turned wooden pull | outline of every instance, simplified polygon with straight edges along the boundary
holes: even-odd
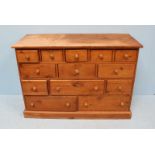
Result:
[[[122,87],[120,86],[118,86],[118,90],[121,91],[122,89]]]
[[[99,54],[98,57],[102,60],[104,58],[103,54]]]
[[[56,91],[60,92],[59,91],[62,89],[60,87],[56,87]]]
[[[123,102],[121,102],[120,105],[123,106],[126,104]]]
[[[35,107],[35,105],[32,101],[30,104],[31,107]]]
[[[77,59],[79,59],[79,55],[77,54],[75,54],[74,58]]]
[[[25,58],[28,62],[30,60],[30,56],[26,55]]]
[[[37,87],[35,86],[33,86],[32,89],[32,91],[36,92],[37,91]]]
[[[86,101],[84,104],[85,107],[88,107],[89,105]]]
[[[127,59],[129,58],[129,55],[128,54],[124,54],[124,58]]]
[[[75,69],[74,71],[75,75],[79,75],[79,73],[80,73],[78,69]]]
[[[53,54],[50,54],[50,57],[53,61],[54,59],[55,58]]]
[[[39,75],[40,74],[40,70],[38,69],[36,69],[36,74]]]
[[[115,75],[118,75],[118,69],[115,69],[114,72]]]
[[[97,91],[98,91],[99,87],[98,89],[98,86],[94,86],[94,90]]]
[[[68,101],[66,104],[66,107],[70,107],[71,105]]]

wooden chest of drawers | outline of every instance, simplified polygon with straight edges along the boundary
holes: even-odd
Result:
[[[137,62],[139,49],[143,46],[128,34],[43,34],[41,35],[26,35],[25,37],[11,47],[16,48],[16,54],[18,65],[22,89],[24,98],[25,106],[24,117],[47,118],[131,118],[131,113],[130,109]]]

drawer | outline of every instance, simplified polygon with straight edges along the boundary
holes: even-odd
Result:
[[[130,107],[129,100],[130,102],[130,96],[112,95],[107,95],[105,96],[80,96],[79,99],[79,110],[82,111],[128,111]]]
[[[98,77],[103,78],[130,78],[134,77],[135,65],[136,64],[99,64],[98,69]]]
[[[112,50],[91,50],[91,61],[94,62],[98,62],[102,63],[103,62],[108,62],[112,61]]]
[[[87,50],[66,50],[65,55],[66,53],[66,61],[69,62],[82,62],[87,61]]]
[[[116,50],[115,55],[115,61],[116,61],[120,62],[118,61],[123,62],[132,62],[133,60],[133,62],[137,60],[138,51],[136,50]]]
[[[39,62],[38,50],[16,50],[17,61],[20,63],[28,63],[26,62],[30,63],[34,63]]]
[[[77,99],[76,97],[68,96],[25,96],[26,110],[43,111],[76,111],[77,109]]]
[[[52,62],[50,63],[55,62],[53,63],[58,62],[63,62],[63,54],[62,50],[41,50],[42,57],[42,61],[45,62]]]
[[[23,94],[26,95],[48,95],[47,85],[47,81],[45,80],[22,80],[22,84]]]
[[[96,95],[100,94],[100,95],[104,93],[104,81],[102,80],[71,80],[51,80],[50,83],[50,93],[53,95]]]
[[[133,86],[132,81],[133,80],[108,80],[107,83],[107,90],[106,88],[107,93],[112,94],[130,94],[132,90],[132,84]]]
[[[58,64],[59,72],[59,77],[62,79],[93,79],[97,76],[94,75],[96,74],[95,71],[95,64],[82,64],[78,63],[80,64],[76,63],[78,64]]]
[[[55,69],[55,65],[53,64],[20,64],[19,67],[22,79],[23,78],[54,78],[56,75]]]

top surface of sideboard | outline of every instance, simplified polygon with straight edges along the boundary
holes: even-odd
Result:
[[[72,49],[73,48],[82,48],[101,49],[135,49],[142,48],[143,46],[129,34],[34,34],[30,35],[30,34],[24,37],[19,41],[12,46],[12,48],[21,49],[26,49],[45,48],[51,48],[55,49],[64,48],[64,49],[68,48]]]

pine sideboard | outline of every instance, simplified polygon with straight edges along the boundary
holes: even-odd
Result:
[[[139,50],[142,46],[138,41],[128,34],[35,34],[31,35],[27,35],[11,47],[15,48],[21,84],[25,106],[24,115],[25,117],[40,118],[131,118],[131,113],[130,106],[131,108],[132,95],[136,72],[136,68]]]

